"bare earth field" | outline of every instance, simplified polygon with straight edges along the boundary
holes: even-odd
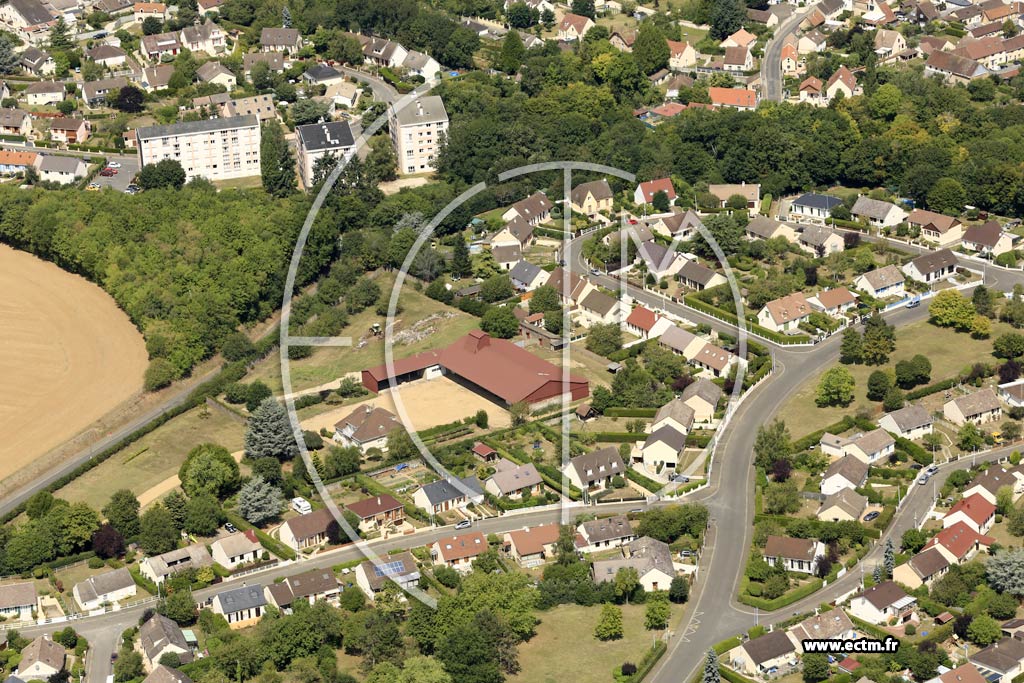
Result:
[[[421,380],[400,385],[397,390],[414,429],[418,431],[473,416],[477,410],[484,409],[489,414],[489,428],[503,428],[511,424],[508,412],[485,398],[444,377],[428,380]],[[382,407],[398,415],[391,389],[385,390],[381,394],[361,402],[344,406],[312,417],[302,422],[303,429],[315,431],[325,428],[333,432],[335,423],[361,406]]]
[[[141,392],[147,356],[142,336],[112,299],[96,285],[28,254],[0,245],[0,328],[0,481],[26,470],[37,457],[67,441]]]

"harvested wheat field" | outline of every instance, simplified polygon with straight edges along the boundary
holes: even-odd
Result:
[[[94,284],[28,254],[0,244],[0,380],[0,481],[25,468],[30,462],[89,427],[95,421],[141,391],[147,356],[143,338],[110,296]]]

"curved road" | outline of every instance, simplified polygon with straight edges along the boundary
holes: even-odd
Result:
[[[786,38],[797,30],[804,17],[817,6],[813,4],[801,11],[797,11],[778,25],[772,38],[765,47],[761,62],[762,99],[779,102],[783,99],[781,60],[781,51]]]

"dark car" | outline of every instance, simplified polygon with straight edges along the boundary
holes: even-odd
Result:
[[[920,470],[922,469],[922,465],[918,463],[914,463],[910,465],[910,469],[915,470]]]
[[[224,526],[225,530],[229,532],[230,533],[235,533],[238,531],[236,527],[231,522],[227,522]]]
[[[864,516],[863,521],[869,522],[879,517],[880,513],[879,511],[873,511]]]

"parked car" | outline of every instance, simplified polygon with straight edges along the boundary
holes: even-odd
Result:
[[[869,522],[879,517],[880,513],[879,511],[873,511],[868,513],[868,514],[864,516],[863,521]]]
[[[228,522],[224,525],[225,530],[229,532],[230,533],[235,533],[239,530],[232,524],[234,523]]]
[[[601,274],[601,270],[594,268],[590,269],[590,274],[596,276]]]
[[[925,470],[929,475],[929,476],[934,474],[938,472],[940,470],[939,469],[937,465],[933,463],[933,464],[929,465]]]
[[[679,474],[674,477],[674,481],[680,483],[689,483],[690,479],[688,476]]]
[[[117,169],[121,168],[121,164],[118,162],[109,162],[107,165],[108,168],[112,168]]]
[[[97,191],[101,190],[101,186],[97,183],[93,182],[88,185],[86,189],[88,191]]]
[[[100,176],[105,177],[113,177],[116,173],[115,169],[103,168],[99,173]]]
[[[472,524],[471,520],[462,520],[456,524],[454,528],[457,530],[460,530],[470,528]]]
[[[679,553],[680,557],[685,558],[691,557],[695,555],[694,551],[686,549],[679,551]]]
[[[923,474],[917,479],[917,483],[920,485],[925,485],[928,481],[930,477],[930,476],[927,472]]]
[[[916,298],[911,300],[906,304],[906,308],[910,309],[915,308],[919,306],[921,302],[919,298]]]
[[[923,466],[918,463],[914,463],[910,465],[910,469],[913,470],[921,470]]]

